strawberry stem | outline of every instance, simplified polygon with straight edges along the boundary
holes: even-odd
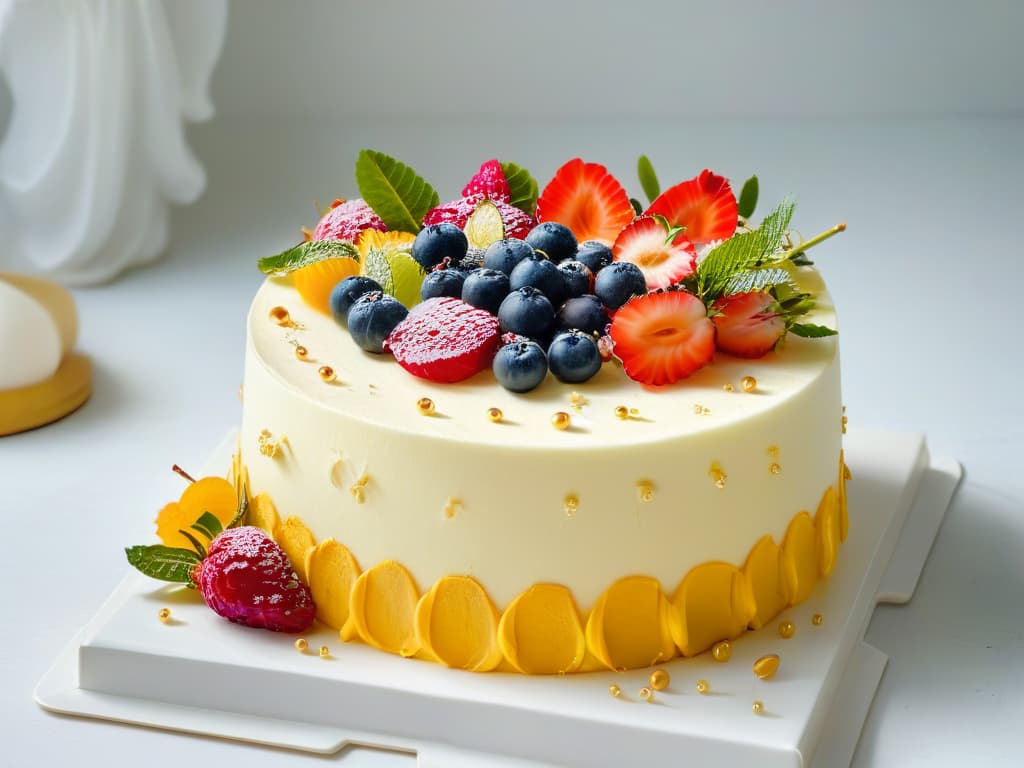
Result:
[[[828,230],[798,245],[794,246],[793,252],[802,252],[816,245],[841,232],[845,231],[846,227],[846,223],[841,223]]]
[[[175,463],[172,467],[172,471],[173,471],[187,480],[191,483],[195,483],[196,482],[195,478],[194,478],[178,465]]]

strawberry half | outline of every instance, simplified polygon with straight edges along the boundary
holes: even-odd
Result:
[[[614,353],[622,362],[628,376],[640,383],[657,386],[673,383],[692,374],[711,361],[714,353],[714,327],[702,302],[692,294],[678,291],[650,294],[630,300],[614,316],[610,329],[610,335],[614,343]]]
[[[443,223],[451,223],[463,229],[469,217],[476,209],[480,202],[487,198],[482,194],[475,194],[435,206],[424,216],[423,225],[427,226]],[[502,200],[491,200],[500,212],[505,231],[505,237],[524,239],[535,225],[535,221],[530,215]]]
[[[609,245],[615,241],[619,234],[632,220],[635,213],[624,188],[607,170],[605,166],[595,163],[585,163],[581,158],[575,158],[561,166],[538,198],[536,215],[538,222],[551,221],[560,223],[570,228],[579,242],[596,240]]]
[[[462,194],[464,198],[476,195],[482,195],[494,201],[508,202],[511,197],[511,191],[498,159],[493,159],[485,162],[462,190]]]
[[[776,300],[767,291],[753,291],[722,297],[714,303],[712,320],[716,330],[716,344],[719,349],[733,355],[748,358],[760,357],[773,350],[786,331],[786,324]]]
[[[649,290],[663,289],[676,284],[693,274],[696,268],[696,249],[682,231],[671,237],[671,233],[665,226],[663,218],[643,217],[635,220],[620,233],[612,248],[613,260],[632,262],[643,272]]]
[[[737,202],[727,179],[706,169],[699,176],[676,185],[664,191],[645,211],[643,215],[663,215],[671,226],[685,227],[685,235],[695,246],[729,238],[735,233],[738,221]]]
[[[453,297],[437,297],[423,302],[414,307],[392,332],[385,342],[385,349],[390,350],[400,365],[415,376],[437,382],[448,383],[460,381],[490,367],[501,341],[499,323],[495,316]]]
[[[387,231],[387,226],[365,201],[359,198],[336,204],[322,217],[312,235],[312,240],[340,240],[354,243],[365,229],[372,229],[382,232]]]

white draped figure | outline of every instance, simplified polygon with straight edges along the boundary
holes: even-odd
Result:
[[[44,274],[71,284],[91,284],[109,280],[128,267],[156,260],[167,244],[169,205],[193,202],[205,188],[205,172],[185,143],[184,122],[208,119],[214,111],[208,96],[209,80],[223,43],[227,18],[226,0],[0,0],[0,92],[0,142],[0,268]]]

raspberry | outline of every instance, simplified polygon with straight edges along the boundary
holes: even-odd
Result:
[[[320,220],[312,236],[312,240],[340,240],[354,243],[365,229],[372,229],[382,232],[387,231],[387,227],[383,222],[364,200],[358,198],[337,205],[327,212]]]
[[[492,159],[482,164],[479,170],[472,178],[462,191],[463,198],[481,194],[495,201],[509,202],[511,195],[510,188],[500,164],[498,160]]]

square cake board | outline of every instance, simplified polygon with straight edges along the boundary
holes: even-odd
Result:
[[[329,754],[352,744],[416,753],[421,768],[480,766],[587,766],[677,762],[708,766],[848,766],[888,658],[862,639],[876,604],[909,602],[962,470],[956,460],[930,458],[923,435],[851,431],[845,438],[850,529],[834,571],[802,604],[784,611],[775,621],[734,641],[731,661],[716,663],[708,653],[663,664],[672,682],[648,704],[637,696],[651,670],[554,676],[470,673],[386,654],[359,644],[340,643],[335,631],[318,624],[307,636],[310,652],[296,653],[293,636],[246,630],[216,617],[194,594],[130,573],[64,651],[34,691],[37,704],[50,711]],[[763,682],[751,672],[754,660],[771,652],[781,656],[779,672]],[[227,466],[236,436],[230,434],[206,466],[212,475]],[[791,640],[779,637],[776,623],[789,618],[798,628]],[[155,616],[160,606],[172,607],[173,619],[164,625]],[[695,686],[698,679],[707,679],[711,692],[701,696]],[[761,716],[751,712],[755,699],[765,704]],[[622,688],[619,699],[608,694],[612,683]],[[316,652],[322,644],[331,648],[326,660]],[[815,612],[825,617],[820,626],[811,624]]]

